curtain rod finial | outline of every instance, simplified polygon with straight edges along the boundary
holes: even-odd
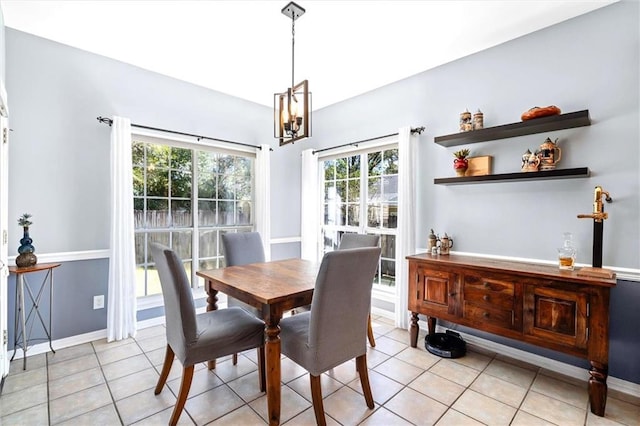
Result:
[[[103,124],[108,124],[111,128],[113,121],[114,120],[100,116],[97,117],[98,122],[102,123]]]

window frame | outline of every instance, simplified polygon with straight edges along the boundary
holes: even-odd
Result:
[[[364,155],[365,160],[370,152],[399,149],[399,142],[397,134],[368,143],[364,143],[354,149],[353,146],[341,147],[331,150],[324,151],[318,154],[318,204],[320,208],[318,213],[320,217],[318,230],[319,254],[323,253],[325,249],[323,237],[323,229],[327,228],[324,222],[324,169],[323,165],[325,161],[357,155]],[[377,228],[369,227],[367,221],[368,173],[360,172],[361,197],[360,220],[360,226],[338,225],[328,226],[338,232],[349,232],[384,235],[392,235],[397,238],[399,228]],[[392,287],[374,283],[372,297],[386,301],[394,301],[397,291],[397,283]],[[384,260],[393,260],[397,268],[398,258],[381,258],[380,262]],[[361,169],[364,164],[361,159]]]
[[[135,229],[134,234],[159,232],[170,233],[190,230],[191,234],[191,259],[188,261],[191,265],[190,283],[195,298],[206,297],[200,278],[196,275],[200,261],[209,259],[200,259],[199,252],[199,235],[201,229],[210,229],[215,230],[218,236],[217,241],[217,251],[221,253],[221,242],[219,237],[220,233],[229,230],[236,233],[238,229],[255,230],[256,153],[255,148],[215,141],[205,140],[194,141],[193,137],[189,137],[152,130],[136,128],[132,135],[132,143],[139,142],[168,146],[192,150],[192,177],[191,198],[192,206],[191,210],[192,222],[192,227],[176,227]],[[250,224],[227,226],[222,225],[208,226],[200,226],[198,222],[198,172],[197,167],[193,167],[194,159],[197,160],[196,151],[207,151],[221,154],[245,157],[251,159],[251,169],[252,189],[251,194],[252,214]],[[162,294],[149,294],[137,297],[137,309],[142,310],[162,306],[163,302]],[[146,266],[154,262],[145,262]],[[146,251],[149,244],[145,244]],[[148,259],[147,252],[144,259]],[[216,256],[221,260],[222,256]]]

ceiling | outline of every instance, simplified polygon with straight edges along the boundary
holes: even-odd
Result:
[[[6,26],[135,65],[150,70],[268,106],[273,106],[273,93],[283,91],[291,84],[291,20],[280,12],[289,0],[263,1],[151,1],[58,1],[0,0]],[[532,0],[364,1],[296,0],[307,12],[295,21],[295,83],[308,78],[313,97],[313,108],[317,109],[366,92],[448,62],[613,3],[618,0]]]

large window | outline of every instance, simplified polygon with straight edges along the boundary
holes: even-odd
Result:
[[[395,248],[398,206],[397,199],[398,161],[398,148],[382,149],[335,158],[321,160],[324,215],[322,229],[322,236],[324,244],[324,252],[336,249],[343,233],[363,233],[380,235],[382,252],[379,268],[373,285],[380,289],[393,290],[395,286]]]
[[[132,146],[133,160],[135,240],[136,262],[136,285],[138,297],[161,294],[159,279],[149,247],[150,242],[159,242],[172,248],[183,261],[194,288],[202,284],[195,275],[196,269],[214,269],[224,266],[220,240],[220,233],[249,231],[253,229],[253,182],[254,158],[246,156],[231,154],[201,147],[195,148],[160,144],[143,141],[134,141]]]

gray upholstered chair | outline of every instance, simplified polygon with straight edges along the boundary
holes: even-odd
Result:
[[[264,249],[259,232],[239,232],[237,233],[229,233],[221,234],[222,245],[227,266],[247,265],[245,264],[264,262],[265,258]],[[258,309],[239,300],[228,296],[228,307],[240,307],[251,313],[258,318],[262,318],[262,314]],[[233,364],[237,365],[237,354],[233,353]]]
[[[338,250],[342,250],[365,247],[379,247],[380,235],[372,235],[360,234],[346,233],[342,235]],[[371,347],[375,347],[375,338],[373,332],[370,313],[369,312],[367,334],[368,340]]]
[[[280,322],[281,352],[309,372],[313,404],[317,425],[325,425],[325,420],[321,388],[321,374],[345,362],[355,358],[365,399],[368,407],[373,408],[374,404],[369,382],[366,359],[367,347],[365,338],[367,331],[367,317],[369,313],[373,279],[378,266],[381,249],[377,247],[332,251],[324,255],[317,277],[314,290],[311,310],[284,318]]]
[[[176,403],[169,424],[173,426],[177,423],[186,402],[193,376],[195,364],[257,347],[263,356],[259,356],[259,374],[261,391],[264,391],[265,376],[264,367],[264,323],[252,315],[239,308],[231,308],[196,314],[192,293],[183,263],[172,249],[157,243],[151,243],[151,250],[159,274],[164,302],[167,346],[163,367],[155,389],[156,396],[163,390],[175,356],[181,362],[183,369],[181,384]]]
[[[380,235],[370,235],[362,234],[346,233],[342,235],[338,248],[340,250],[368,247],[379,247]],[[367,337],[371,347],[375,347],[375,339],[372,327],[370,313],[368,319]],[[295,309],[294,313],[297,313],[307,311],[311,309],[311,305],[306,305]]]
[[[358,234],[350,233],[346,233],[342,235],[338,248],[338,250],[351,249],[355,248],[370,247],[379,247],[380,235]]]

